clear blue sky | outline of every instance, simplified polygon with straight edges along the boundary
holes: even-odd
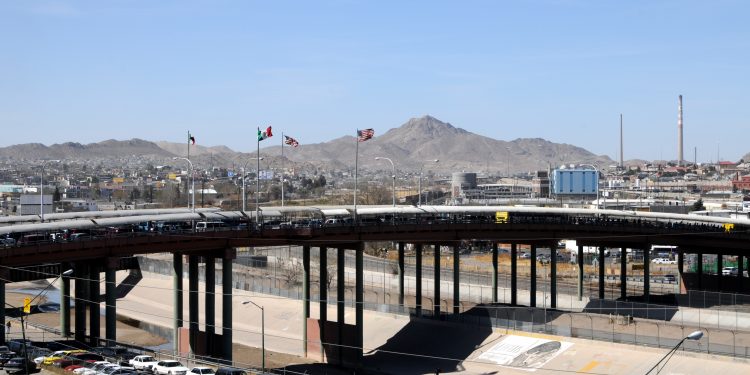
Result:
[[[743,1],[577,1],[573,0],[497,1],[40,1],[0,1],[0,147],[20,143],[98,142],[102,140],[139,138],[183,142],[189,129],[203,146],[224,144],[238,151],[254,151],[256,127],[269,124],[304,143],[315,143],[353,134],[356,128],[375,128],[376,135],[426,113],[469,131],[502,140],[531,137],[572,144],[617,159],[619,154],[619,113],[625,114],[625,159],[676,159],[677,142],[677,95],[685,95],[685,158],[693,160],[693,148],[698,147],[698,161],[723,160],[736,160],[750,151],[748,101],[750,86],[750,3]]]

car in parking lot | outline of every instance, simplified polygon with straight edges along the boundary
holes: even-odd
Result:
[[[189,370],[188,368],[182,365],[179,361],[173,360],[164,360],[159,362],[151,368],[155,375],[186,375]]]
[[[737,276],[738,274],[738,268],[736,267],[723,267],[722,269],[722,273],[720,273],[724,276]]]
[[[149,355],[140,355],[131,359],[128,363],[137,370],[146,370],[150,371],[154,365],[156,365],[159,361],[153,357]]]
[[[36,366],[34,362],[24,357],[15,357],[6,362],[3,368],[7,374],[18,374],[22,373],[24,374],[35,373],[39,371]]]
[[[208,367],[193,367],[188,373],[187,375],[214,375],[216,371],[212,368]]]

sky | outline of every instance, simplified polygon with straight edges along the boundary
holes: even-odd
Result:
[[[747,90],[750,85],[750,1],[706,1],[522,0],[516,1],[359,1],[353,0],[275,1],[57,1],[0,1],[0,146],[27,143],[97,142],[109,139],[185,142],[189,130],[203,146],[225,145],[237,151],[254,151],[257,127],[273,126],[275,136],[268,144],[279,145],[281,132],[297,139],[301,144],[322,142],[355,133],[356,129],[375,128],[376,136],[426,113],[462,129],[496,139],[538,138],[575,145],[619,160],[620,113],[624,115],[624,159],[677,159],[677,97],[684,95],[684,159],[701,161],[737,160],[750,151]]]

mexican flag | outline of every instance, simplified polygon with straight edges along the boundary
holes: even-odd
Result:
[[[258,141],[261,141],[266,139],[272,137],[272,128],[270,125],[265,131],[261,131],[259,127],[258,130]]]

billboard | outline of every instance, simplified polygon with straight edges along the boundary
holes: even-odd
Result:
[[[555,195],[597,195],[598,191],[599,171],[590,169],[557,169],[553,171],[552,180],[553,191]]]

